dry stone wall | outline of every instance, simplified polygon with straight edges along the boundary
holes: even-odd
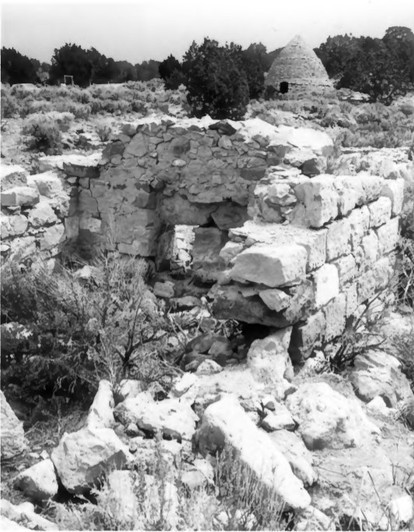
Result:
[[[136,124],[126,123],[119,138],[107,145],[102,154],[87,156],[44,157],[39,162],[40,174],[32,176],[11,169],[4,182],[2,225],[5,229],[3,247],[23,239],[26,252],[38,247],[50,256],[56,254],[64,239],[76,241],[85,248],[91,248],[99,242],[127,254],[154,258],[158,267],[176,270],[182,265],[188,268],[191,259],[186,245],[192,244],[192,271],[194,276],[209,284],[216,316],[278,328],[293,326],[290,354],[298,359],[310,355],[316,346],[339,336],[344,330],[347,318],[351,316],[379,290],[387,286],[393,274],[405,180],[391,171],[387,179],[365,173],[354,175],[326,175],[327,158],[333,150],[331,139],[322,131],[282,126],[276,127],[257,119],[240,122],[206,120],[144,120]]]

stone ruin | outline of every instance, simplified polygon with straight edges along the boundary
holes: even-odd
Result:
[[[20,167],[2,167],[2,253],[4,258],[23,261],[37,250],[47,259],[53,259],[68,241],[85,251],[103,244],[124,254],[154,259],[158,268],[190,276],[205,286],[217,318],[229,318],[277,329],[293,326],[289,350],[292,358],[298,361],[311,355],[313,349],[342,335],[347,318],[389,283],[394,271],[396,245],[399,237],[399,216],[403,201],[404,179],[391,172],[388,179],[365,173],[337,176],[326,174],[327,159],[333,150],[331,139],[322,131],[282,126],[276,127],[257,119],[240,122],[168,118],[164,119],[145,119],[136,124],[126,123],[117,139],[107,144],[102,154],[44,157],[39,160],[39,174],[29,175]]]
[[[274,60],[265,79],[265,83],[267,94],[272,97],[276,97],[286,99],[306,97],[311,92],[315,92],[321,94],[334,93],[333,85],[322,62],[315,53],[298,34],[282,49]]]

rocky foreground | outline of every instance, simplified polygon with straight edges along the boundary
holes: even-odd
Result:
[[[413,500],[408,491],[414,482],[414,434],[410,428],[414,423],[414,397],[409,384],[391,350],[371,351],[357,356],[354,367],[342,376],[329,373],[318,374],[317,357],[309,360],[296,376],[287,350],[291,330],[285,329],[252,343],[245,361],[222,368],[208,353],[230,351],[223,338],[206,334],[198,337],[191,345],[193,353],[205,352],[205,359],[194,373],[185,372],[175,379],[168,396],[160,401],[157,387],[146,387],[138,380],[124,380],[115,390],[108,381],[101,381],[98,392],[81,429],[64,435],[50,455],[43,453],[41,461],[17,475],[13,483],[31,503],[43,505],[63,491],[73,496],[87,495],[105,474],[113,497],[119,505],[120,521],[131,522],[137,470],[143,472],[162,455],[168,465],[166,473],[171,524],[176,526],[177,478],[191,489],[213,485],[217,452],[230,448],[233,459],[256,478],[260,486],[275,494],[286,508],[294,510],[296,526],[300,529],[334,530],[338,524],[353,520],[375,529],[400,528],[414,518]],[[22,426],[2,395],[2,458],[10,458],[22,452],[26,444]],[[2,501],[2,525],[9,528],[12,520],[40,530],[56,530],[57,526],[35,513],[31,504],[25,503],[15,506],[7,501]],[[389,325],[393,330],[398,322],[394,320]]]

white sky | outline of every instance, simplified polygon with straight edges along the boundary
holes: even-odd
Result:
[[[13,47],[25,55],[49,62],[54,50],[68,42],[78,44],[86,48],[93,46],[102,53],[117,60],[125,59],[135,64],[150,59],[163,60],[171,53],[180,60],[193,40],[200,42],[206,35],[221,42],[233,41],[245,47],[254,42],[262,42],[270,51],[283,46],[298,32],[313,47],[318,46],[330,35],[350,33],[356,36],[363,35],[381,38],[389,26],[407,26],[414,30],[414,0],[145,0],[102,2],[91,0],[55,0],[51,2],[39,1],[1,0],[2,46]]]

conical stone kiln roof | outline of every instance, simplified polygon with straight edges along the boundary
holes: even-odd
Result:
[[[284,81],[301,85],[308,85],[333,86],[322,63],[310,46],[307,45],[302,38],[298,35],[288,43],[286,47],[282,49],[273,62],[266,78],[265,84],[278,88],[280,83]]]

